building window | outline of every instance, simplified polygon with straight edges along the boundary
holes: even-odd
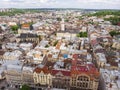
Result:
[[[85,76],[79,76],[77,79],[77,87],[85,89],[86,88],[88,88],[89,81],[89,77]]]

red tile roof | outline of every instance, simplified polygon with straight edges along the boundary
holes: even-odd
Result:
[[[78,54],[74,54],[73,57],[75,59],[79,58],[78,57]]]
[[[28,29],[30,25],[28,24],[23,24],[22,27],[28,27]]]
[[[48,70],[48,66],[47,68],[46,66],[42,68],[38,67],[34,69],[34,72],[39,73],[44,72],[46,74],[51,73],[51,70]]]
[[[57,70],[53,69],[52,71],[52,75],[55,75],[59,73],[59,72],[63,74],[65,76],[70,76],[71,72],[66,70],[67,71],[63,70]]]
[[[89,75],[93,74],[91,75],[95,76],[99,76],[99,72],[98,71],[94,65],[95,64],[88,64],[82,61],[74,60],[72,61],[71,74],[72,75],[77,74],[75,75],[84,74],[82,73]]]

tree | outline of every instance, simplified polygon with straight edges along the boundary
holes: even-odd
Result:
[[[87,32],[83,32],[83,37],[87,37]]]
[[[63,20],[59,17],[57,17],[57,21],[61,21]]]
[[[30,87],[26,85],[23,85],[21,89],[19,90],[30,90]]]
[[[82,20],[85,19],[81,16],[77,17],[80,19],[78,20]]]
[[[33,30],[34,29],[32,25],[30,25],[30,30]]]
[[[77,37],[87,37],[87,32],[79,32],[81,33],[77,34]]]
[[[12,31],[16,34],[18,31],[19,26],[17,25],[13,25],[15,26],[11,26]]]
[[[90,16],[102,16],[111,15],[115,15],[119,16],[120,14],[120,12],[118,11],[105,10],[104,11],[100,11],[93,14],[90,14]]]
[[[65,19],[65,22],[69,22],[69,19]]]
[[[112,37],[116,35],[120,35],[120,32],[118,32],[114,30],[114,31],[109,32],[109,33]]]
[[[45,47],[46,48],[50,47],[49,46],[48,43]]]
[[[120,17],[114,16],[115,17],[105,18],[104,19],[104,20],[109,21],[114,25],[118,25],[118,24],[120,21]]]
[[[54,42],[53,46],[56,46],[58,42],[58,40]]]

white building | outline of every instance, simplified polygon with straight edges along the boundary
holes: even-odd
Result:
[[[37,64],[39,64],[43,62],[46,58],[45,54],[44,54],[39,50],[32,50],[27,53],[27,57],[32,57],[33,60],[30,62]]]
[[[24,52],[27,52],[31,50],[33,48],[33,44],[31,43],[22,43],[18,46],[21,48],[24,50],[26,51]]]
[[[8,83],[9,84],[15,86],[17,85],[20,86],[22,85],[22,66],[20,65],[15,65],[9,64],[11,65],[7,65],[7,70],[5,72],[6,79]]]
[[[7,69],[5,67],[1,65],[0,68],[0,80],[3,79],[5,79],[5,73],[3,72]]]
[[[97,53],[96,56],[98,66],[101,67],[105,66],[105,65],[107,61],[105,55],[106,54],[101,53]]]
[[[110,70],[104,69],[100,69],[101,75],[101,80],[100,78],[102,90],[120,90],[120,85],[119,87],[120,83],[120,72],[116,70]]]
[[[14,50],[16,51],[9,52],[5,52],[3,56],[3,59],[6,60],[20,60],[18,59],[22,56],[22,52],[18,50]]]
[[[22,76],[23,84],[32,85],[34,85],[33,74],[34,67],[28,66],[23,66],[22,72]]]
[[[65,31],[65,25],[64,18],[62,18],[61,25],[61,30],[64,31]]]

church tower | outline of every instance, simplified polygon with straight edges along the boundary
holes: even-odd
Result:
[[[64,31],[65,31],[65,25],[64,18],[62,18],[61,25],[61,30]]]

